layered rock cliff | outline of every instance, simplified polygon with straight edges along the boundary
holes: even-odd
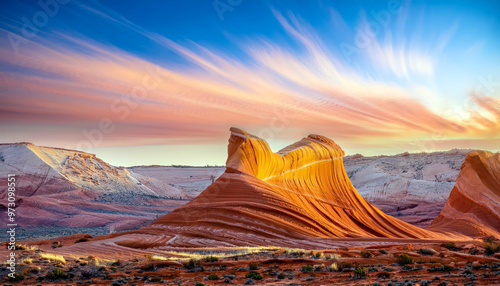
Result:
[[[440,238],[446,236],[419,228],[387,215],[369,203],[354,189],[344,169],[343,160],[344,151],[330,139],[317,135],[311,135],[273,154],[266,141],[232,127],[228,148],[228,156],[225,173],[214,183],[190,203],[164,216],[149,226],[136,232],[144,234],[167,234],[176,236],[168,243],[188,246],[215,245],[267,245],[271,241],[316,238]]]
[[[473,151],[468,154],[462,166],[456,183],[443,209],[436,219],[432,222],[428,228],[430,230],[448,231],[463,234],[472,237],[482,237],[492,235],[500,239],[500,153],[493,153],[485,151]]]
[[[7,211],[7,179],[9,174],[15,175],[16,193],[16,223],[24,227],[34,226],[39,227],[102,227],[121,230],[136,228],[152,221],[160,214],[166,213],[171,208],[185,204],[186,197],[182,191],[168,184],[152,178],[134,173],[124,168],[112,166],[92,154],[74,150],[36,146],[30,143],[18,143],[16,144],[0,144],[0,212]],[[0,220],[5,223],[8,217],[5,213]]]

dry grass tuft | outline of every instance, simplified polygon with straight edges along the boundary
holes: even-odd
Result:
[[[65,265],[66,263],[66,261],[62,255],[59,255],[47,253],[40,253],[41,258],[43,259],[47,259],[51,261],[56,261],[61,263]]]

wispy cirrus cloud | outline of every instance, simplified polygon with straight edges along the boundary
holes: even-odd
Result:
[[[329,48],[316,33],[292,14],[287,17],[276,10],[272,13],[296,48],[264,38],[240,44],[245,59],[192,42],[177,43],[159,34],[148,31],[125,19],[80,4],[86,11],[146,37],[167,52],[174,52],[185,64],[169,65],[148,60],[125,50],[69,32],[60,32],[53,35],[55,41],[40,39],[25,49],[25,53],[17,54],[6,44],[0,45],[0,63],[7,67],[3,73],[0,104],[0,121],[21,127],[6,139],[12,141],[24,136],[23,126],[39,126],[44,142],[60,141],[76,144],[105,117],[114,123],[114,130],[105,136],[99,146],[155,144],[204,143],[225,139],[228,126],[243,126],[257,131],[267,126],[278,117],[290,132],[280,134],[281,138],[296,137],[298,133],[320,133],[353,145],[362,143],[379,148],[390,142],[401,142],[402,147],[416,140],[425,140],[432,132],[440,132],[451,140],[476,140],[481,137],[498,139],[500,132],[499,115],[500,101],[493,96],[472,95],[476,111],[468,121],[450,119],[435,111],[404,85],[367,76],[349,65]],[[372,68],[386,69],[398,77],[413,78],[415,74],[431,78],[435,76],[436,58],[414,46],[395,45],[389,35],[383,44],[375,40],[365,52],[371,60]],[[138,93],[136,87],[145,85],[145,76],[150,87],[145,94]],[[411,89],[424,90],[429,87],[415,81]]]

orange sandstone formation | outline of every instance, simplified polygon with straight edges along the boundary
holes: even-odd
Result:
[[[500,153],[493,153],[485,151],[473,151],[468,154],[461,168],[460,174],[447,202],[439,215],[431,224],[428,228],[430,230],[440,230],[459,233],[472,237],[482,237],[490,235],[500,238]]]
[[[353,187],[344,169],[343,160],[344,151],[333,141],[323,136],[311,135],[281,150],[277,153],[273,153],[265,141],[236,128],[231,128],[226,166],[226,172],[214,183],[190,203],[162,217],[152,224],[133,233],[136,234],[166,234],[174,236],[160,244],[175,246],[244,245],[264,245],[277,244],[276,241],[304,240],[312,238],[407,238],[440,239],[448,236],[419,228],[387,215],[366,201]]]

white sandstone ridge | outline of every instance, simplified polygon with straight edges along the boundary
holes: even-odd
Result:
[[[425,228],[440,212],[447,200],[458,176],[462,164],[469,150],[454,149],[446,152],[420,153],[403,153],[398,155],[386,156],[364,157],[360,154],[343,157],[346,170],[352,183],[362,196],[386,213],[397,217],[405,221]]]
[[[74,150],[37,146],[31,143],[16,143],[12,144],[0,144],[0,193],[6,191],[7,185],[5,181],[8,174],[15,174],[17,178],[17,195],[25,197],[48,195],[80,189],[87,189],[97,194],[132,193],[138,195],[144,195],[174,198],[186,198],[185,194],[180,190],[164,182],[132,172],[124,168],[112,166],[92,154]]]

